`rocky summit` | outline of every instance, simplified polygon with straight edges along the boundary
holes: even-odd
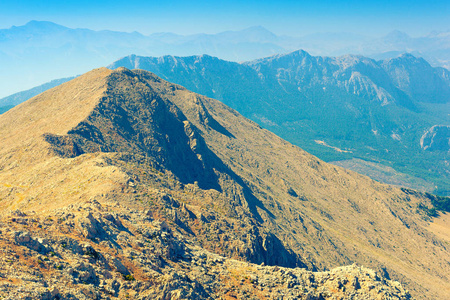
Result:
[[[120,68],[115,71],[103,68],[92,71],[30,99],[0,116],[0,296],[5,299],[409,299],[445,299],[450,293],[450,263],[447,215],[432,211],[434,196],[378,183],[364,176],[327,164],[257,125],[220,102],[191,92],[180,86],[167,82],[147,71]]]

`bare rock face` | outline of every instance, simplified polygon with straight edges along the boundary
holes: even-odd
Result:
[[[15,231],[11,233],[16,243],[25,246],[30,249],[34,250],[40,253],[45,253],[48,251],[46,245],[45,247],[44,243],[47,244],[47,242],[43,239],[35,239],[31,237],[30,232],[24,231],[26,232],[16,231]]]
[[[446,152],[450,151],[450,126],[440,125],[435,125],[428,130],[421,138],[420,143],[422,149],[429,151],[442,151]]]

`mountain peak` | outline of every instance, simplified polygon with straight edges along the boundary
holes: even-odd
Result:
[[[68,131],[84,118],[97,103],[99,95],[103,93],[106,89],[106,78],[111,74],[111,70],[104,68],[100,68],[91,71],[79,77],[41,94],[19,105],[11,111],[11,115],[6,113],[5,117],[10,121],[6,122],[11,132],[17,132],[23,129],[24,123],[33,128],[27,131],[30,136],[38,136],[43,134],[48,131],[54,131],[57,135]],[[8,119],[8,117],[15,114],[15,113],[16,108],[24,113]],[[43,118],[47,118],[45,124],[37,125],[38,121]],[[83,85],[88,86],[91,91],[82,91]],[[63,92],[68,97],[57,97]]]
[[[405,52],[396,57],[385,60],[386,62],[390,62],[395,64],[398,63],[403,64],[407,64],[408,67],[413,67],[411,66],[419,64],[429,67],[427,68],[431,68],[431,66],[426,60],[421,57],[418,57],[410,53],[406,52]]]
[[[32,20],[22,26],[19,26],[30,30],[55,30],[68,29],[67,27],[48,21],[42,21]]]
[[[258,26],[252,26],[242,30],[240,31],[245,32],[252,32],[266,34],[275,36],[275,34],[266,28],[260,25],[256,25]]]
[[[406,52],[398,56],[401,58],[408,59],[417,59],[414,55],[408,52]]]
[[[308,52],[302,49],[298,49],[300,50],[297,50],[287,54],[285,54],[286,56],[290,55],[295,56],[311,56]]]
[[[282,61],[284,62],[289,61],[293,61],[297,62],[298,60],[309,59],[313,57],[306,51],[300,49],[289,53],[281,54],[276,54],[272,56],[264,58],[254,60],[254,61],[245,62],[244,64],[249,65],[253,65],[261,63],[263,64],[276,62],[278,61]]]
[[[113,72],[122,73],[130,74],[132,73],[130,69],[125,67],[119,67],[114,70],[113,71]]]
[[[407,34],[401,31],[397,30],[393,30],[384,37],[384,40],[390,42],[402,42],[406,41],[410,39],[410,36]]]

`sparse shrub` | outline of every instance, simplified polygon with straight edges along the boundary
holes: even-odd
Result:
[[[428,208],[428,207],[421,203],[419,203],[417,207],[418,210],[420,210],[424,211],[427,216],[430,217],[437,217],[438,215],[438,213],[435,207]]]
[[[450,212],[450,197],[446,197],[434,195],[427,193],[424,194],[431,200],[431,202],[435,209],[443,211]]]
[[[123,275],[124,280],[129,281],[135,281],[135,279],[133,275]]]
[[[87,248],[89,249],[85,250],[83,254],[88,256],[96,260],[99,259],[100,256],[99,253],[92,248]]]

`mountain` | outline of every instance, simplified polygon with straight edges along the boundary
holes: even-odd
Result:
[[[448,68],[450,65],[450,36],[448,32],[435,33],[431,33],[425,36],[419,37],[411,37],[405,33],[397,30],[394,30],[384,37],[370,41],[360,45],[359,53],[374,56],[394,51],[412,53],[422,57],[431,62],[435,66],[440,66]]]
[[[434,68],[422,58],[417,58],[410,54],[404,54],[399,57],[383,61],[382,66],[384,70],[388,73],[395,85],[409,96],[419,102],[444,103],[450,102],[450,73],[447,69],[441,68]]]
[[[220,102],[189,91],[183,87],[168,82],[147,71],[121,68],[113,71],[101,67],[43,93],[17,106],[0,116],[0,241],[4,254],[0,270],[0,293],[3,297],[25,295],[35,299],[61,298],[135,298],[216,299],[221,297],[294,298],[318,299],[340,297],[411,299],[402,286],[407,287],[413,297],[443,299],[449,292],[450,261],[445,233],[447,214],[436,212],[435,208],[442,209],[448,199],[381,184],[366,177],[326,163],[271,133]],[[355,263],[372,268],[378,272],[356,266],[335,268]]]
[[[167,56],[156,58],[131,55],[111,64],[112,69],[118,67],[137,68],[149,70],[170,81],[175,82],[204,95],[218,99],[277,134],[325,160],[367,175],[379,181],[446,195],[450,195],[448,155],[445,151],[422,151],[421,138],[432,126],[447,126],[450,122],[449,118],[450,108],[450,87],[449,70],[431,67],[424,59],[405,54],[395,58],[376,61],[362,56],[322,57],[312,56],[303,50],[243,63],[230,62],[206,55],[186,57]],[[0,106],[5,112],[5,105],[18,102],[59,82],[50,83],[0,100]]]
[[[400,172],[398,179],[388,176],[373,176],[378,180],[389,183],[402,182],[402,185],[449,195],[450,170],[447,163],[448,153],[422,151],[420,140],[425,131],[433,126],[450,124],[450,72],[442,68],[433,68],[425,60],[406,54],[396,58],[379,61],[360,56],[325,57],[313,56],[304,51],[297,51],[289,54],[279,55],[239,64],[207,56],[180,57],[166,56],[160,58],[128,56],[110,65],[113,69],[121,66],[148,70],[167,80],[177,83],[206,96],[218,99],[268,129],[326,161],[336,161],[346,167],[361,171],[360,160],[386,166]],[[371,169],[364,174],[374,175]]]

